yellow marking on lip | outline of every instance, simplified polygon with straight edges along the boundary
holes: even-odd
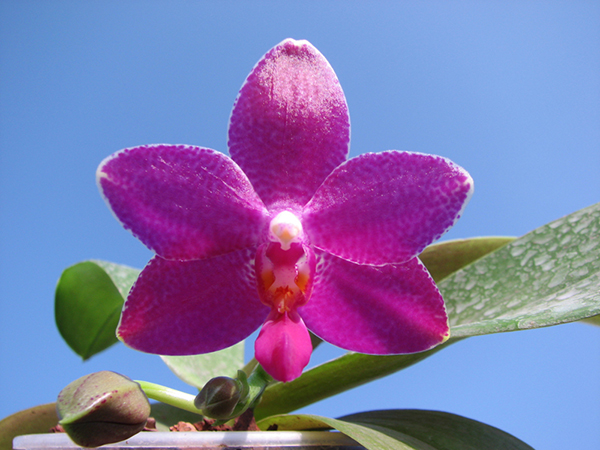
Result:
[[[299,272],[295,280],[295,283],[303,294],[305,294],[310,280],[310,275],[306,273],[300,272]]]
[[[261,280],[265,290],[267,290],[274,284],[275,280],[275,276],[272,270],[263,270],[261,274],[260,275]]]

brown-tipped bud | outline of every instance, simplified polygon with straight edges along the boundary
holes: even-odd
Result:
[[[142,430],[150,413],[150,404],[139,384],[124,376],[110,371],[102,371],[82,377],[71,383],[60,392],[57,402],[57,412],[62,426],[75,443],[83,447],[95,447],[124,440],[136,434]]]
[[[243,391],[243,387],[240,381],[227,377],[221,376],[209,380],[196,397],[194,403],[197,408],[201,410],[203,415],[216,419],[220,419],[225,420],[231,418],[235,408],[242,397]]]

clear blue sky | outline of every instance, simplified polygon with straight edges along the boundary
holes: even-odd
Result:
[[[71,381],[94,370],[111,369],[136,378],[185,388],[155,356],[140,354],[118,345],[84,363],[62,342],[53,321],[53,292],[62,269],[79,261],[95,257],[142,268],[152,254],[115,221],[96,190],[94,175],[99,161],[120,148],[151,143],[187,143],[226,151],[226,128],[231,106],[247,73],[266,51],[286,37],[309,40],[330,60],[346,92],[352,123],[352,154],[397,149],[444,155],[466,168],[475,179],[475,194],[460,222],[444,239],[489,235],[519,235],[600,200],[600,3],[596,1],[378,1],[245,2],[241,1],[60,1],[3,0],[0,5],[0,342],[2,394],[0,417],[36,404],[54,401],[59,390]],[[551,328],[467,339],[407,370],[302,410],[333,417],[369,409],[416,408],[442,410],[464,415],[504,429],[539,449],[600,449],[600,327],[570,324]],[[313,357],[314,364],[338,353],[324,346]]]

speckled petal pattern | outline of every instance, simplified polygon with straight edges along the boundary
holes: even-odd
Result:
[[[321,183],[330,172],[347,158],[350,136],[350,126],[347,106],[344,95],[334,71],[320,52],[308,42],[286,39],[267,53],[257,64],[246,80],[235,103],[230,120],[228,144],[231,156],[245,172],[263,201],[272,210],[278,202],[302,207],[311,197]]]
[[[323,183],[305,208],[301,219],[305,232],[313,245],[345,259],[358,263],[378,265],[404,262],[415,256],[449,229],[460,216],[473,191],[473,181],[466,171],[445,158],[438,156],[396,151],[360,155],[339,166]]]
[[[103,161],[98,169],[97,178],[100,189],[110,207],[121,223],[154,252],[166,259],[189,260],[205,258],[256,245],[267,231],[268,223],[267,212],[244,173],[230,158],[213,150],[183,145],[153,145],[122,150]]]
[[[118,337],[130,347],[144,352],[168,355],[186,355],[213,352],[230,346],[246,338],[260,326],[271,310],[261,304],[256,293],[255,277],[252,265],[255,249],[247,249],[199,261],[168,261],[156,255],[143,270],[126,300],[117,333]]]
[[[317,276],[312,296],[308,303],[299,309],[307,328],[324,340],[345,349],[370,354],[400,354],[424,351],[446,340],[449,335],[448,321],[442,297],[426,269],[417,257],[403,264],[387,265],[379,267],[355,264],[324,252],[318,252]]]

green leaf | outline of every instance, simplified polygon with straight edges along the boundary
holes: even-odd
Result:
[[[49,403],[23,410],[9,416],[0,421],[0,450],[12,450],[12,441],[17,436],[28,434],[48,433],[52,427],[56,426],[59,420],[56,411],[56,403]]]
[[[181,356],[161,356],[166,365],[183,381],[199,389],[200,389],[211,379],[218,376],[226,376],[234,379],[237,374],[237,370],[244,365],[244,343],[243,341],[233,346],[213,353],[197,355]]]
[[[600,326],[600,315],[596,315],[596,316],[591,317],[583,320],[583,322],[594,325]]]
[[[517,239],[513,237],[480,237],[476,238],[452,240],[434,244],[429,246],[419,255],[419,259],[424,263],[436,283],[438,283],[442,280],[463,267]]]
[[[457,415],[436,411],[414,410],[384,410],[382,411],[373,411],[346,416],[339,419],[332,419],[311,415],[287,415],[270,417],[257,423],[262,430],[276,424],[279,430],[298,430],[332,428],[336,429],[352,438],[368,449],[377,450],[399,450],[403,449],[424,450],[478,450],[483,449],[496,450],[532,450],[532,448],[518,439],[492,426]]]
[[[455,273],[440,283],[439,287],[445,300],[451,325],[451,336],[462,337],[534,328],[574,321],[600,314],[600,202],[535,230]]]
[[[118,342],[115,334],[124,300],[140,271],[129,267],[103,261],[86,261],[67,268],[60,277],[56,290],[55,299],[55,318],[58,329],[63,338],[72,349],[85,360]]]
[[[392,433],[396,436],[391,436],[372,427],[347,422],[340,420],[314,415],[301,415],[285,415],[273,416],[262,420],[257,423],[260,429],[266,430],[270,427],[276,426],[278,431],[292,431],[336,429],[350,437],[366,448],[374,450],[412,450],[420,447],[406,446],[405,441],[412,441],[411,437],[398,433]],[[423,449],[432,450],[431,447],[424,447]]]
[[[369,427],[386,429],[404,433],[437,449],[452,450],[467,450],[494,449],[533,450],[530,446],[513,436],[495,427],[461,416],[445,412],[422,410],[382,410],[348,415],[339,419]]]

